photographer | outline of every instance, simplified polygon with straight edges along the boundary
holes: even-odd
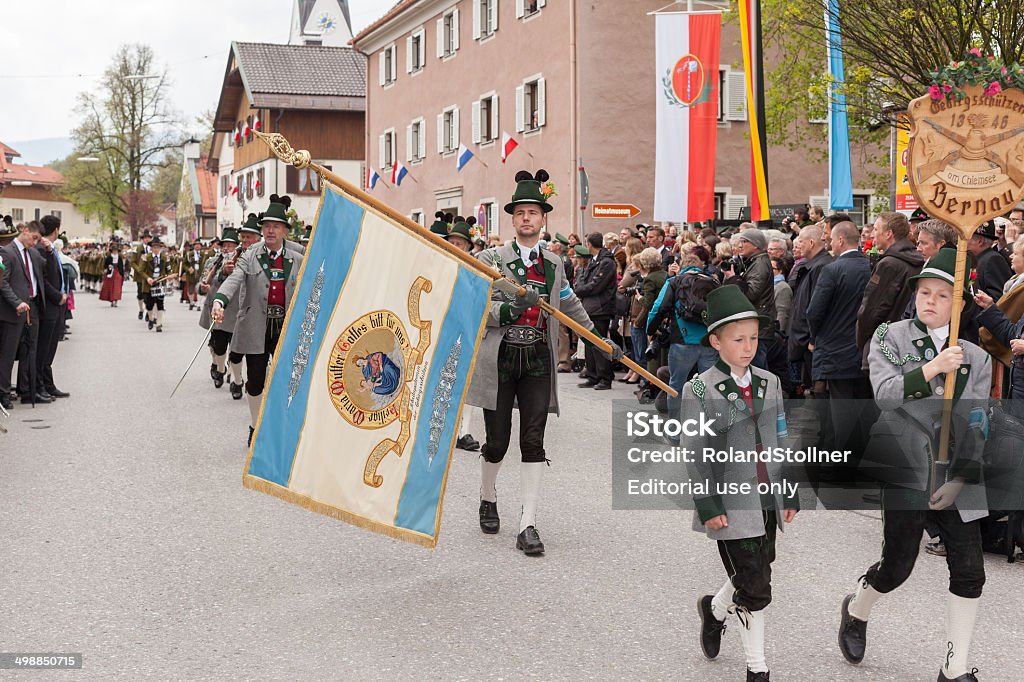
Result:
[[[771,321],[777,317],[774,296],[774,276],[769,256],[766,252],[767,240],[762,231],[756,228],[746,228],[737,235],[734,256],[722,264],[722,270],[725,277],[723,284],[737,284],[760,315],[766,315]],[[773,327],[768,325],[759,330],[759,342],[756,354],[752,364],[763,369],[767,369],[768,348],[773,338]]]

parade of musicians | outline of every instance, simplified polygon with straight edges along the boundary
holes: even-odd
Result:
[[[1024,3],[965,0],[255,0],[242,6],[182,0],[173,9],[117,0],[57,8],[18,1],[5,8],[0,129],[0,523],[3,557],[0,677],[117,680],[462,680],[1024,681]]]

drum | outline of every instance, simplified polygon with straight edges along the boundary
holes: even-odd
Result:
[[[173,284],[164,282],[153,286],[150,292],[151,296],[155,298],[174,297],[175,289]]]

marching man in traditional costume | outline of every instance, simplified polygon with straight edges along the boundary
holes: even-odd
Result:
[[[249,436],[250,444],[260,409],[270,357],[275,353],[284,323],[284,318],[293,294],[303,255],[285,248],[284,238],[289,226],[285,204],[272,203],[260,218],[263,242],[248,249],[235,263],[234,270],[224,281],[215,295],[211,313],[212,321],[218,324],[224,323],[226,310],[233,300],[239,299],[239,311],[231,342],[234,352],[245,355],[247,371],[246,391],[251,417]]]
[[[958,346],[948,347],[955,277],[956,252],[942,248],[911,281],[915,281],[916,318],[880,325],[871,339],[868,357],[871,383],[883,417],[876,423],[862,466],[882,482],[883,538],[881,557],[858,581],[857,590],[842,601],[839,648],[849,663],[860,663],[865,654],[867,626],[875,602],[904,583],[912,572],[926,525],[933,523],[939,528],[947,553],[949,576],[946,610],[946,635],[938,681],[976,682],[975,670],[968,670],[968,656],[985,575],[979,519],[987,517],[987,503],[982,486],[982,452],[988,428],[986,404],[991,378],[990,355],[974,344],[959,339]],[[942,412],[946,373],[956,372],[949,467],[936,466],[937,481],[931,480]],[[965,310],[971,305],[969,295],[964,296]]]
[[[136,248],[133,253],[130,263],[133,270],[133,278],[137,285],[138,319],[143,320],[144,314],[148,322],[148,314],[146,311],[146,300],[147,296],[144,290],[144,280],[142,276],[141,267],[142,257],[151,251],[150,247],[153,237],[148,229],[142,233],[141,242]]]
[[[495,287],[486,329],[477,353],[477,361],[466,403],[484,408],[486,441],[482,448],[482,478],[479,522],[483,533],[496,534],[499,530],[496,488],[497,475],[511,440],[513,406],[517,406],[520,414],[521,488],[522,511],[516,548],[528,555],[541,555],[545,549],[536,528],[536,513],[543,471],[547,460],[544,441],[548,412],[559,413],[555,370],[559,321],[543,313],[538,304],[542,298],[586,329],[593,330],[593,324],[565,279],[562,265],[558,258],[538,245],[551,208],[541,186],[550,176],[541,169],[536,176],[521,170],[516,176],[517,187],[511,201],[503,208],[511,217],[516,236],[512,244],[480,252],[478,258],[525,288],[525,294],[513,297],[502,293]],[[621,350],[611,343],[616,358],[621,357]]]
[[[219,388],[223,385],[227,367],[230,367],[231,375],[229,386],[232,398],[239,401],[243,395],[242,364],[244,356],[232,347],[229,355],[228,350],[232,338],[238,311],[238,296],[225,309],[223,322],[210,332],[210,346],[212,358],[211,373],[215,388]],[[212,322],[212,310],[215,297],[221,285],[233,271],[238,255],[238,234],[234,229],[225,228],[220,243],[221,253],[212,258],[204,279],[200,284],[200,293],[205,287],[206,295],[200,317],[199,325],[204,329],[209,329]],[[252,215],[253,223],[256,215]]]
[[[691,480],[709,483],[708,495],[695,497],[693,529],[717,541],[718,551],[729,578],[716,594],[699,597],[697,607],[701,623],[699,643],[707,659],[717,658],[729,615],[735,615],[746,660],[747,682],[766,682],[771,678],[764,651],[765,609],[771,602],[771,565],[775,558],[776,532],[794,519],[800,504],[795,493],[785,496],[770,487],[782,484],[787,473],[782,463],[736,460],[726,464],[705,462],[698,456],[687,465]],[[713,418],[715,436],[698,436],[683,445],[699,453],[707,446],[719,451],[760,452],[780,446],[789,435],[778,377],[751,365],[757,351],[759,331],[772,320],[759,314],[737,285],[725,285],[708,294],[705,316],[708,331],[701,343],[718,351],[719,362],[684,385],[680,398],[681,420],[700,419],[702,412]],[[723,486],[749,484],[750,492],[716,492]]]
[[[162,322],[165,304],[161,280],[166,278],[171,267],[170,260],[164,250],[164,245],[160,237],[155,237],[148,244],[148,251],[140,255],[138,268],[140,289],[145,295],[146,316],[148,321],[148,328],[157,332],[163,332]]]

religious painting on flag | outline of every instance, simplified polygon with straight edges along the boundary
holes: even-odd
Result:
[[[245,486],[377,532],[432,548],[437,543],[447,474],[478,344],[490,303],[491,279],[458,260],[433,241],[325,182],[321,203],[271,373],[243,479]]]
[[[669,13],[656,15],[656,69],[657,79],[655,204],[654,219],[659,221],[690,222],[714,219],[714,187],[719,86],[719,61],[721,14],[715,13]]]

